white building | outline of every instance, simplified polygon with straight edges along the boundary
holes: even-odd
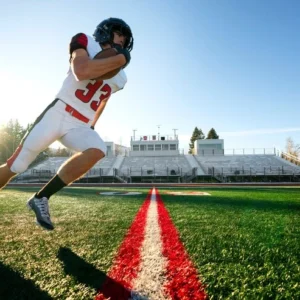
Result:
[[[219,155],[224,155],[224,140],[222,139],[199,139],[194,142],[194,155],[202,156]]]
[[[130,150],[131,150],[129,154],[131,156],[174,156],[180,154],[179,147],[179,141],[177,135],[146,135],[136,138],[135,136],[131,137]]]

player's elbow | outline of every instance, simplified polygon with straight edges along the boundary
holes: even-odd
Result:
[[[77,81],[80,81],[89,79],[88,74],[88,69],[86,67],[82,66],[78,67],[77,67],[73,69],[73,73]]]
[[[73,73],[77,81],[80,81],[89,79],[88,66],[88,61],[86,60],[79,60],[81,59],[76,60],[76,57],[73,61],[72,68]]]

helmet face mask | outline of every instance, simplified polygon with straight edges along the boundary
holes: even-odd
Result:
[[[126,38],[124,46],[129,52],[133,49],[133,41],[134,41],[130,27],[121,19],[115,18],[110,18],[103,21],[97,26],[95,31],[93,35],[94,39],[101,44],[107,44],[105,43],[113,44],[113,39],[114,37],[113,32],[117,31],[123,34]]]

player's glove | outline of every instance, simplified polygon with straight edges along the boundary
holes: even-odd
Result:
[[[126,60],[126,64],[122,67],[123,69],[130,63],[131,57],[130,52],[126,49],[122,48],[120,45],[116,44],[115,45],[114,43],[113,48],[115,48],[117,52],[117,54],[122,54],[124,55]]]
[[[94,130],[94,126],[89,127],[93,130]]]

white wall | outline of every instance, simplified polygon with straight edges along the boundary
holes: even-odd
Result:
[[[204,139],[200,140],[196,140],[194,143],[194,154],[197,155],[201,156],[210,155],[224,155],[224,140],[222,139]]]

